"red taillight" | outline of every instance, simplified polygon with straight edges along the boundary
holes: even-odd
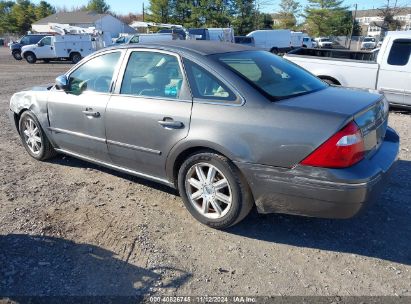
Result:
[[[352,166],[364,158],[364,141],[361,132],[356,123],[352,121],[325,142],[301,162],[302,165],[333,168],[343,168]]]

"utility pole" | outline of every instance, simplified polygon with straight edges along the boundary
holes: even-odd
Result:
[[[144,23],[145,19],[145,10],[144,1],[142,4],[142,20]]]
[[[348,49],[351,49],[351,45],[353,33],[356,20],[357,10],[357,6],[358,8],[357,2],[355,5],[355,9],[353,19],[351,31],[349,42]]]

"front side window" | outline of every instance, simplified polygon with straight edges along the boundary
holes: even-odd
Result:
[[[236,97],[234,93],[230,90],[228,88],[223,82],[218,79],[211,73],[207,71],[203,68],[189,60],[184,60],[185,65],[188,75],[193,96],[198,99],[212,100],[227,101],[235,101]]]
[[[391,65],[400,66],[404,66],[408,64],[411,54],[411,40],[407,39],[398,39],[393,42],[388,58],[388,64]]]
[[[177,99],[179,98],[183,80],[182,74],[177,57],[167,54],[152,52],[139,51],[131,53],[124,75],[123,81],[121,87],[120,94],[150,97],[159,97]]]
[[[244,79],[266,96],[273,100],[277,100],[305,94],[323,89],[327,87],[325,83],[313,75],[294,64],[286,60],[265,51],[247,51],[243,52],[237,52],[212,55],[215,59]]]
[[[104,93],[109,93],[114,72],[119,61],[121,54],[120,52],[114,52],[95,57],[91,59],[82,65],[69,76],[70,92],[76,95],[78,95],[86,91],[90,91]]]
[[[48,46],[51,45],[51,37],[46,37],[42,39],[39,43],[44,46]]]

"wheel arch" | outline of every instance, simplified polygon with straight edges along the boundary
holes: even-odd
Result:
[[[317,77],[323,80],[327,80],[333,82],[334,85],[341,85],[341,82],[335,78],[331,76],[325,75],[318,75]]]
[[[167,178],[175,185],[177,185],[177,181],[178,171],[183,162],[190,156],[201,151],[205,151],[212,152],[219,154],[227,158],[232,161],[234,156],[228,151],[224,148],[216,144],[205,141],[195,141],[197,142],[185,143],[173,148],[169,154],[167,158],[166,165],[166,170]]]

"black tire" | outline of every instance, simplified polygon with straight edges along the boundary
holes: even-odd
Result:
[[[30,156],[31,156],[37,160],[42,161],[55,157],[57,154],[44,132],[38,120],[34,114],[30,111],[25,111],[21,116],[19,122],[19,127],[20,135],[23,145]],[[29,146],[27,140],[27,136],[25,133],[26,127],[26,123],[30,123],[28,122],[32,121],[38,130],[38,136],[41,140],[41,144],[39,149],[37,153],[33,152]]]
[[[330,85],[336,86],[339,85],[337,82],[331,79],[327,78],[321,78],[322,81]]]
[[[272,53],[277,55],[278,53],[279,55],[279,49],[275,47],[276,48],[273,48],[269,51]]]
[[[251,193],[247,183],[238,169],[230,160],[225,157],[214,152],[204,150],[188,157],[181,166],[178,173],[178,188],[181,196],[186,207],[193,217],[202,223],[212,228],[219,229],[227,228],[236,224],[246,217],[254,205]],[[189,174],[194,166],[201,163],[202,164],[208,164],[214,167],[221,172],[228,182],[231,192],[231,207],[228,208],[225,215],[219,218],[210,218],[199,212],[188,197],[187,180],[189,178]]]
[[[19,61],[23,59],[21,55],[21,51],[16,50],[12,52],[12,57],[13,55],[14,59]]]
[[[35,64],[37,62],[37,58],[34,53],[30,52],[29,52],[24,55],[27,62],[31,64]]]
[[[76,64],[82,60],[82,56],[78,53],[73,53],[70,55],[70,59],[74,65],[75,64]]]

